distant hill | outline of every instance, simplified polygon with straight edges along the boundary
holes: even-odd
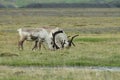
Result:
[[[2,4],[0,4],[0,8],[4,8],[6,7]]]
[[[7,8],[16,8],[20,7],[33,8],[49,7],[120,7],[120,0],[0,0],[0,7],[2,8],[6,7]]]
[[[106,3],[102,4],[94,3],[34,3],[24,6],[20,7],[23,8],[120,8],[120,4],[110,4]]]

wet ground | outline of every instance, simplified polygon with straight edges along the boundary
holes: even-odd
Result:
[[[23,66],[19,67],[9,66],[2,66],[1,64],[0,69],[1,70],[2,69],[6,69],[4,68],[9,69],[17,69],[28,70],[32,70],[36,69],[34,70],[39,69],[84,69],[82,70],[86,69],[98,71],[110,71],[115,72],[113,71],[117,72],[120,72],[120,67],[103,67],[93,66],[87,67],[89,66],[82,66],[68,67],[67,66],[61,67],[46,67],[32,66]]]

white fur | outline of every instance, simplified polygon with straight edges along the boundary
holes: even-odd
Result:
[[[52,46],[51,42],[52,44],[52,40],[49,36],[49,33],[47,32],[48,31],[43,28],[21,28],[17,30],[19,32],[20,38],[20,42],[25,36],[26,40],[32,40],[31,37],[31,35],[35,37],[38,37],[38,41],[40,42],[44,40],[44,41],[48,46],[49,49],[53,49]]]
[[[69,41],[66,33],[61,29],[57,27],[57,28],[52,29],[54,28],[50,29],[49,27],[48,29],[40,28],[32,28],[34,29],[30,28],[21,28],[16,31],[18,31],[20,36],[20,40],[21,40],[25,37],[28,39],[26,40],[31,40],[31,36],[29,35],[35,36],[33,37],[38,37],[38,40],[40,44],[41,42],[40,46],[43,42],[47,43],[47,44],[49,48],[49,49],[53,49],[53,44],[50,43],[53,43],[53,34],[58,31],[63,31],[63,33],[58,33],[55,37],[55,41],[56,45],[60,48],[64,48],[69,47]],[[62,43],[64,43],[63,47],[62,45],[61,42]],[[51,32],[48,32],[49,31]]]
[[[60,48],[62,48],[62,44],[60,43],[65,43],[64,46],[64,47],[68,47],[69,42],[68,41],[67,34],[61,29],[57,27],[57,28],[51,30],[50,35],[51,38],[53,38],[52,34],[56,32],[56,31],[60,31],[60,30],[64,32],[62,33],[60,33],[55,36],[55,41],[56,45]]]

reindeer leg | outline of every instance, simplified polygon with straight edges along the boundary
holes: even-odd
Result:
[[[46,50],[45,44],[42,44],[43,48]]]
[[[42,43],[40,41],[39,43],[39,50],[41,50],[41,47]]]
[[[45,44],[44,46],[43,42],[40,42],[39,44],[39,48],[41,51],[41,47],[42,45],[44,49],[46,49]]]
[[[64,48],[65,40],[61,42],[61,44],[62,48]]]
[[[19,51],[20,49],[23,50],[23,44],[26,39],[26,37],[22,37],[18,43]]]
[[[21,47],[23,51],[23,44],[25,40],[24,39],[21,43]]]
[[[38,47],[37,46],[38,41],[35,41],[35,44],[33,48],[31,49],[33,50]]]
[[[23,42],[25,41],[19,41],[18,45],[19,49],[20,51],[20,49],[23,50]]]
[[[18,45],[19,49],[20,51],[20,49],[23,50],[23,44],[25,40],[24,38],[23,40],[19,41]]]

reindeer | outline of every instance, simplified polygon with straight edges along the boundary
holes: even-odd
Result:
[[[68,39],[68,37],[66,33],[61,29],[60,28],[56,28],[54,29],[50,32],[50,36],[51,34],[53,39],[53,45],[54,43],[53,47],[57,49],[66,48],[70,48],[72,44],[74,46],[76,45],[73,43],[73,39],[78,36],[80,35],[75,35],[70,38],[72,39]]]
[[[33,48],[31,49],[33,50],[37,48],[38,46],[37,47],[38,41],[40,45],[41,44],[44,42],[48,45],[48,48],[52,50],[53,48],[53,43],[52,45],[53,41],[49,35],[49,34],[46,29],[42,28],[21,28],[17,30],[19,33],[20,39],[18,45],[20,50],[21,48],[23,51],[23,44],[25,40],[28,41],[35,41],[35,44]]]

